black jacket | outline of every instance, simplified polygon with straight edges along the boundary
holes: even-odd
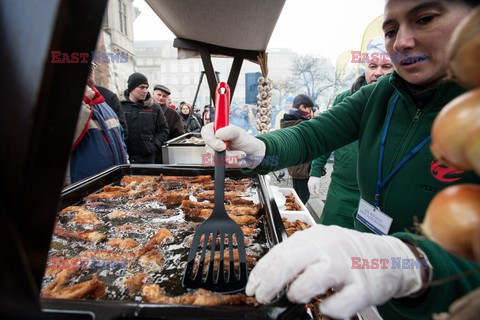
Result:
[[[159,106],[153,102],[148,93],[147,98],[144,102],[133,102],[129,100],[120,101],[125,114],[129,131],[128,139],[125,140],[129,157],[130,163],[153,163],[156,151],[161,148],[162,144],[167,141],[169,134],[169,129],[164,115]]]
[[[196,116],[193,113],[191,116],[190,122],[187,129],[188,115],[184,115],[184,114],[180,112],[179,114],[181,119],[183,123],[183,126],[185,130],[185,132],[198,132],[201,130],[201,126]]]
[[[173,109],[169,107],[165,106],[160,106],[163,112],[170,130],[168,140],[170,140],[179,136],[185,133],[184,126],[179,114]]]
[[[120,102],[116,94],[108,89],[100,86],[95,86],[95,87],[105,99],[105,101],[117,115],[117,116],[124,131],[124,139],[126,140],[128,137],[128,128],[127,123],[123,109],[121,106]]]

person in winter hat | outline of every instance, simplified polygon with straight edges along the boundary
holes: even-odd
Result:
[[[280,127],[284,128],[297,125],[302,122],[311,119],[312,115],[312,110],[314,106],[313,100],[307,95],[303,94],[298,94],[293,100],[292,107],[284,116],[280,123]],[[309,174],[311,162],[309,161],[305,163],[293,166],[287,168],[289,174],[292,178],[293,183],[293,187],[304,204],[306,204],[310,197],[310,193],[308,187]]]
[[[129,130],[129,134],[126,142],[130,163],[154,163],[156,151],[160,149],[162,144],[168,140],[169,130],[165,117],[159,105],[154,103],[148,91],[149,84],[147,79],[142,73],[134,73],[127,79],[127,88],[124,93],[125,100],[121,101],[122,107],[124,110]]]

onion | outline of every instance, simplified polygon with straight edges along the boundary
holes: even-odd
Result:
[[[427,237],[438,244],[449,252],[463,258],[474,260],[472,245],[472,238],[475,232],[479,232],[480,226],[480,185],[470,184],[460,184],[447,187],[434,196],[428,207],[424,220],[421,226],[421,231]]]
[[[480,86],[480,7],[478,7],[465,17],[457,27],[452,35],[449,45],[448,53],[449,55],[449,65],[448,70],[451,79],[468,88],[471,88]]]
[[[479,89],[471,90],[459,96],[447,104],[439,113],[435,119],[432,128],[432,142],[430,148],[432,153],[437,159],[450,167],[464,170],[471,169],[471,165],[469,161],[466,157],[467,139],[474,132],[480,128],[480,87]]]
[[[471,166],[480,177],[480,128],[475,129],[477,130],[472,130],[472,131],[466,142],[466,147],[465,154],[466,152],[466,157]]]

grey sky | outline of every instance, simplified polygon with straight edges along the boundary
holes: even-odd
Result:
[[[358,1],[350,0],[287,0],[269,43],[268,48],[289,48],[300,54],[320,54],[330,59],[335,63],[336,59],[340,53],[348,49],[359,50],[363,33],[367,25],[374,19],[383,13],[384,0],[362,0]],[[134,5],[140,9],[141,13],[134,22],[134,32],[135,40],[164,40],[173,39],[174,35],[170,31],[143,0],[134,0]]]

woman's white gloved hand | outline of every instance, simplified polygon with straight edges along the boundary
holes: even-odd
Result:
[[[312,195],[316,196],[320,195],[321,178],[313,176],[310,176],[309,180],[308,181],[308,187],[309,191]]]
[[[220,152],[226,149],[224,141],[228,141],[228,149],[226,153],[226,159],[227,165],[229,164],[234,166],[245,167],[253,169],[261,163],[265,155],[265,151],[266,147],[264,142],[247,133],[246,131],[234,125],[229,125],[214,132],[214,123],[209,123],[202,128],[201,133],[203,139],[205,140],[207,152],[212,153],[212,154],[216,151]]]
[[[246,289],[247,295],[255,295],[257,300],[262,303],[268,303],[289,284],[287,296],[290,301],[297,303],[307,303],[314,297],[325,292],[329,288],[335,289],[336,293],[323,301],[320,306],[322,313],[335,318],[347,318],[369,306],[382,304],[393,297],[398,298],[407,296],[420,290],[422,286],[421,272],[420,268],[403,268],[402,259],[417,259],[407,245],[397,238],[364,233],[335,226],[317,225],[296,233],[285,241],[275,246],[259,261],[250,274]],[[362,268],[367,260],[362,260],[367,258],[371,269]],[[399,264],[392,264],[393,260],[398,258]]]

